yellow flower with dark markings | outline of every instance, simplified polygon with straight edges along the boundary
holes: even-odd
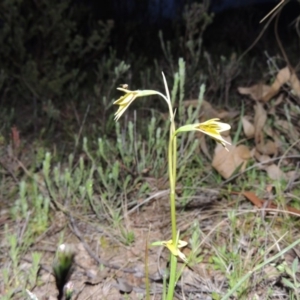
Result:
[[[188,243],[186,241],[178,240],[177,248],[174,244],[172,240],[168,240],[170,241],[163,241],[155,242],[150,245],[155,246],[164,246],[169,249],[169,250],[174,256],[178,256],[179,257],[186,263],[187,263],[187,259],[185,255],[179,249],[184,247],[187,246]]]
[[[232,127],[229,124],[217,121],[219,120],[218,118],[214,118],[202,123],[191,124],[187,125],[181,127],[176,130],[175,135],[180,132],[193,131],[199,131],[210,136],[223,146],[227,151],[226,144],[231,144],[223,138],[220,133],[228,130]]]
[[[125,92],[126,93],[112,104],[117,105],[119,105],[119,107],[116,113],[115,114],[115,121],[118,121],[119,119],[132,102],[137,98],[140,97],[152,95],[159,94],[158,92],[151,90],[140,90],[132,91],[124,88],[120,88],[119,86],[118,90]]]

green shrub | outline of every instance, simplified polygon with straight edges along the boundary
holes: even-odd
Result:
[[[0,37],[0,96],[6,95],[8,99],[22,95],[22,100],[35,98],[37,100],[59,98],[67,96],[78,97],[79,87],[89,79],[87,70],[91,70],[96,58],[105,50],[108,43],[113,25],[112,21],[103,22],[91,20],[89,8],[78,4],[73,5],[71,0],[62,1],[58,0],[49,1],[45,0],[38,1],[28,0],[3,0],[0,4],[0,18],[1,22]]]

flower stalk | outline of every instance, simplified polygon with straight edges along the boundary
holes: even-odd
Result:
[[[113,103],[120,106],[115,114],[115,120],[118,121],[119,119],[134,100],[140,97],[154,95],[159,95],[165,100],[168,106],[170,117],[170,126],[168,150],[168,167],[170,190],[169,197],[170,195],[170,202],[171,224],[172,239],[165,241],[160,241],[150,244],[153,246],[163,246],[169,249],[171,257],[170,260],[170,272],[167,296],[167,300],[173,300],[174,291],[176,286],[176,280],[180,276],[176,276],[177,264],[177,257],[184,261],[187,265],[188,261],[184,254],[179,249],[186,246],[187,242],[179,240],[179,232],[177,231],[176,214],[176,196],[175,192],[176,188],[177,162],[177,134],[188,131],[200,131],[210,136],[226,148],[226,144],[230,144],[219,133],[230,129],[230,125],[217,121],[220,119],[212,119],[202,123],[184,125],[176,130],[175,118],[175,114],[173,111],[171,100],[167,83],[164,74],[162,74],[166,92],[166,95],[153,90],[140,90],[132,91],[122,88],[117,89],[126,93]]]

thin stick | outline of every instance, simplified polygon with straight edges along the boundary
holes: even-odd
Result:
[[[285,0],[281,0],[280,4],[279,2],[266,16],[258,23],[261,23],[265,20],[274,12],[283,4]]]

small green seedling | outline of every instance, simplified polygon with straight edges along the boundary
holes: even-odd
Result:
[[[73,285],[69,281],[72,272],[72,268],[74,263],[74,255],[75,255],[74,251],[69,245],[61,244],[58,248],[55,259],[53,265],[53,270],[57,288],[59,292],[58,299],[63,299],[64,296],[66,300],[67,299],[71,299],[72,294],[73,290]]]

